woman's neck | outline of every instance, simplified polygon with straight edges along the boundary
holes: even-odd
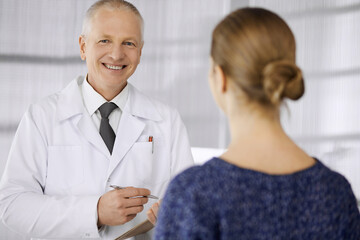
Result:
[[[287,136],[282,127],[279,119],[278,114],[265,114],[264,112],[248,111],[243,111],[229,115],[229,120],[231,136],[231,142],[226,153],[220,157],[225,160],[239,166],[273,174],[283,174],[295,172],[308,167],[316,162],[302,150]]]

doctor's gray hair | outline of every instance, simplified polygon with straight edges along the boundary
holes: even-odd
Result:
[[[106,8],[110,10],[122,10],[129,11],[133,13],[139,18],[141,25],[141,37],[143,40],[144,23],[143,19],[140,13],[136,7],[131,3],[124,0],[100,0],[96,2],[87,10],[85,17],[83,21],[82,31],[81,36],[85,37],[88,35],[91,30],[91,26],[93,17],[94,17],[98,10],[102,8]]]

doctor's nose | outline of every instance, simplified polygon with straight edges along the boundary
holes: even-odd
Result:
[[[113,60],[120,60],[124,58],[125,54],[124,50],[125,50],[123,45],[115,45],[111,50],[110,56],[111,56]]]

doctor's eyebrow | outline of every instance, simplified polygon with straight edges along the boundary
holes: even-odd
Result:
[[[103,34],[98,37],[100,39],[110,39],[114,38],[110,35],[106,34]]]
[[[139,45],[141,41],[139,42],[135,36],[131,36],[127,37],[124,37],[122,40],[122,42],[126,42],[130,41],[136,43],[134,44]],[[98,35],[98,40],[109,39],[113,39],[114,37],[114,36],[107,34],[103,34],[99,36]]]

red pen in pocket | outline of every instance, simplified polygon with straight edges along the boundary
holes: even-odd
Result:
[[[154,147],[153,136],[149,136],[149,142],[153,143],[152,144],[152,152],[153,154]]]

